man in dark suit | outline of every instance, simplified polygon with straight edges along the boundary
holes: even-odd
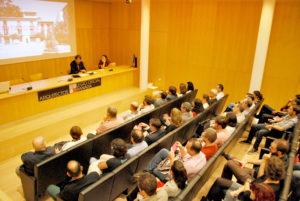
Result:
[[[80,72],[86,72],[86,70],[82,61],[81,62],[81,57],[80,55],[76,55],[74,60],[70,63],[71,69],[70,75],[71,74],[76,74]]]
[[[94,171],[86,175],[85,176],[82,172],[83,168],[80,164],[80,163],[74,160],[72,160],[68,162],[67,167],[67,176],[66,180],[60,187],[52,184],[48,186],[47,190],[48,194],[52,197],[52,199],[56,201],[56,196],[59,195],[63,200],[68,201],[77,201],[78,199],[79,193],[86,188],[100,179],[100,177],[98,173]]]
[[[160,119],[156,118],[151,118],[149,123],[149,127],[148,125],[144,123],[140,123],[139,126],[141,126],[143,129],[143,131],[147,131],[149,133],[145,138],[145,140],[147,143],[149,145],[155,142],[165,135],[166,134],[165,130],[161,128],[162,125]]]
[[[177,90],[175,86],[170,86],[168,92],[167,91],[168,94],[166,99],[168,100],[166,101],[170,101],[175,99],[178,98],[177,93],[176,94]]]
[[[29,152],[22,154],[21,159],[23,161],[23,165],[17,167],[16,172],[17,175],[20,176],[20,168],[27,174],[31,176],[35,175],[34,174],[34,166],[39,163],[48,158],[55,155],[55,151],[53,147],[47,147],[44,138],[40,136],[33,139],[32,143],[34,150],[34,152]]]

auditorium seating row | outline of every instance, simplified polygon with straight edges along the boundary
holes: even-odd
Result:
[[[289,159],[287,160],[289,161],[288,168],[286,172],[286,176],[284,180],[284,188],[283,188],[279,198],[279,201],[287,201],[289,198],[291,190],[291,184],[293,172],[293,170],[295,158],[297,154],[297,145],[299,140],[300,130],[300,122],[299,120],[295,127],[292,128],[287,131],[282,132],[278,133],[279,139],[281,136],[281,138],[289,141],[290,147],[290,151],[288,155]],[[261,149],[259,158],[261,159],[264,154],[267,154],[271,151],[269,150],[270,144],[277,138],[271,137],[267,137],[265,145],[265,147]],[[298,119],[300,119],[300,114],[298,114]]]
[[[300,114],[298,114],[298,122],[294,130],[293,134],[291,138],[291,147],[289,155],[289,161],[288,168],[286,174],[285,180],[284,181],[284,185],[283,189],[279,198],[279,201],[286,201],[288,200],[290,191],[294,164],[295,158],[297,154],[297,147],[299,139],[300,133],[300,123],[299,118],[300,120]]]
[[[184,143],[194,135],[199,123],[215,115],[215,113],[225,102],[228,96],[227,95],[220,100],[212,105],[206,110],[193,118],[182,126],[169,133],[147,148],[136,156],[130,159],[122,165],[103,177],[98,181],[82,191],[79,195],[78,201],[111,201],[117,198],[122,192],[130,190],[135,184],[134,174],[140,172],[144,170],[147,164],[154,156],[157,153],[163,148],[170,149],[173,144],[177,141]],[[58,197],[57,200],[63,200]]]
[[[191,102],[196,96],[197,90],[190,92],[155,109],[139,116],[119,126],[93,138],[85,141],[75,146],[64,152],[62,152],[38,164],[34,168],[34,176],[28,176],[25,172],[21,171],[20,175],[25,199],[28,201],[32,201],[37,200],[44,195],[48,185],[61,183],[64,179],[66,175],[66,165],[69,160],[76,160],[80,162],[84,168],[84,172],[86,172],[89,164],[90,157],[98,157],[102,154],[110,154],[110,142],[115,138],[121,138],[128,142],[130,138],[130,134],[133,127],[139,123],[144,122],[148,123],[151,118],[157,118],[165,113],[169,113],[171,109],[175,107],[180,108],[181,104],[186,101]],[[214,104],[212,107],[216,107]]]
[[[240,123],[231,136],[214,155],[209,159],[207,163],[204,167],[198,174],[195,178],[193,178],[185,189],[178,194],[175,198],[174,198],[170,200],[177,201],[189,201],[194,199],[197,195],[199,191],[206,183],[209,179],[214,173],[214,170],[219,167],[222,160],[226,160],[221,155],[223,152],[228,153],[232,148],[238,141],[247,128],[251,123],[254,115],[255,115],[259,108],[262,102],[262,101],[255,105],[255,106],[244,120],[242,123]]]

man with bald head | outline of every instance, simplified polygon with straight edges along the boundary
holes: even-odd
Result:
[[[48,158],[56,154],[54,148],[49,146],[48,148],[46,145],[46,143],[44,138],[40,136],[33,139],[32,143],[34,150],[34,152],[30,152],[24,153],[21,157],[22,162],[23,160],[23,164],[21,167],[17,167],[16,173],[19,175],[19,168],[21,168],[29,175],[33,176],[34,174],[34,166],[39,163]]]
[[[85,176],[82,172],[83,168],[80,164],[80,163],[74,160],[72,160],[68,162],[67,167],[67,174],[69,181],[61,188],[53,184],[48,186],[47,191],[50,196],[56,201],[56,196],[59,195],[63,200],[68,201],[77,201],[78,199],[79,193],[87,187],[92,184],[99,180],[100,178],[97,172],[92,172]]]
[[[121,114],[121,117],[126,121],[130,120],[134,118],[139,115],[140,115],[140,111],[138,111],[138,108],[139,106],[137,102],[132,102],[130,105],[130,106],[129,110],[126,111]]]
[[[118,126],[123,123],[124,123],[124,119],[118,116],[117,115],[117,108],[113,107],[114,106],[109,106],[107,109],[107,113],[106,117],[105,117],[103,122],[101,122],[101,123],[97,130],[97,134],[101,134],[106,131]]]

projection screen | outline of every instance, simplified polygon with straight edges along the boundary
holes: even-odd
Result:
[[[63,57],[74,56],[76,52],[76,37],[75,28],[74,5],[74,0],[0,0],[0,65],[14,63]]]

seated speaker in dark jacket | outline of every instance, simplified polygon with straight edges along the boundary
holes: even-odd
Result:
[[[22,154],[21,159],[23,161],[23,165],[17,167],[16,172],[19,177],[19,174],[20,168],[24,170],[25,173],[31,176],[35,175],[34,174],[34,166],[39,163],[48,158],[54,155],[55,155],[55,151],[53,147],[48,147],[47,148],[46,143],[43,137],[37,137],[33,139],[32,144],[35,151],[33,152],[29,152]]]
[[[52,200],[56,200],[56,196],[58,195],[65,201],[77,201],[80,192],[90,185],[94,183],[100,179],[100,177],[97,172],[92,172],[86,175],[85,176],[82,172],[83,168],[80,164],[80,163],[74,160],[72,160],[68,162],[67,167],[67,175],[68,181],[62,184],[61,187],[52,184],[48,186],[47,191],[49,195],[54,199]]]
[[[70,74],[76,74],[80,72],[86,72],[86,68],[84,66],[83,62],[81,61],[81,57],[80,55],[76,55],[75,58],[70,64],[71,69]]]
[[[143,135],[146,135],[145,140],[147,143],[149,145],[153,143],[158,140],[166,134],[165,130],[162,128],[161,127],[162,125],[160,119],[156,118],[151,118],[148,125],[144,123],[140,123],[139,126],[142,127],[143,130],[145,134]]]

